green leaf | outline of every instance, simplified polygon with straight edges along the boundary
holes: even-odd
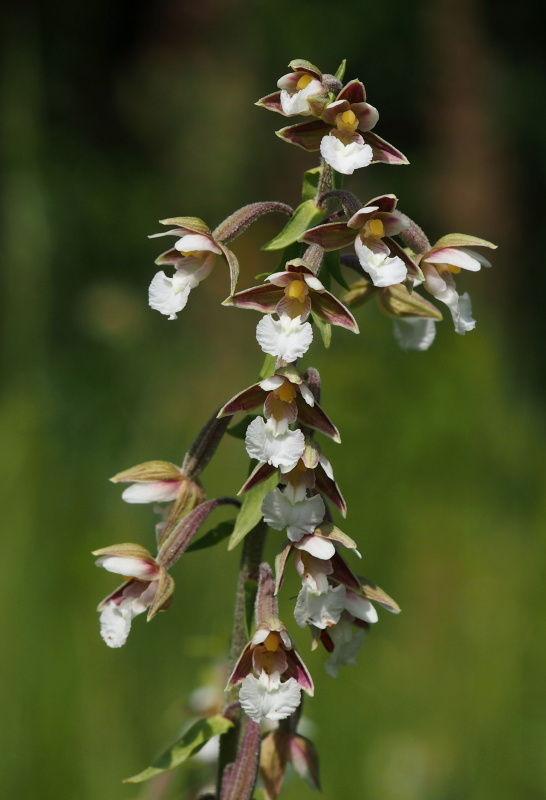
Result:
[[[272,376],[275,372],[276,361],[276,357],[268,354],[265,359],[261,370],[259,376],[260,381]]]
[[[315,201],[311,199],[304,202],[295,210],[293,215],[281,232],[274,239],[262,246],[261,250],[268,251],[273,251],[282,249],[296,242],[305,231],[319,222],[324,218],[324,212],[316,205]]]
[[[186,761],[201,749],[209,739],[217,735],[226,733],[234,724],[220,714],[198,721],[185,732],[180,739],[176,742],[157,759],[153,763],[153,764],[142,772],[123,781],[125,783],[140,783],[157,775],[173,769]]]
[[[206,534],[195,541],[186,549],[186,553],[189,552],[204,549],[215,545],[227,538],[233,531],[235,523],[235,520],[220,522],[216,527],[207,532]]]
[[[303,177],[302,196],[303,201],[314,199],[320,178],[321,172],[321,167],[319,166],[305,172]]]
[[[320,333],[325,347],[329,348],[331,341],[332,332],[331,331],[331,324],[320,317],[312,311],[311,314],[312,318]]]
[[[241,508],[237,517],[234,530],[231,536],[228,546],[228,550],[234,549],[257,524],[262,518],[261,506],[266,494],[277,486],[279,479],[276,471],[263,482],[249,490],[244,496]]]
[[[249,641],[251,637],[250,632],[252,628],[258,584],[256,580],[247,580],[244,584],[245,621],[246,635]]]
[[[239,439],[244,440],[246,435],[246,431],[248,426],[257,415],[255,414],[247,414],[242,420],[226,429],[226,433],[227,433],[233,437]]]
[[[342,82],[345,74],[346,64],[346,59],[344,59],[341,63],[334,75],[334,77],[338,79],[341,83]]]
[[[335,281],[349,292],[350,287],[347,283],[341,271],[340,256],[339,251],[331,251],[325,253],[323,262],[327,271]]]

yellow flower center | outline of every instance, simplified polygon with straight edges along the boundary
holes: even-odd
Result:
[[[357,128],[359,123],[358,119],[352,110],[348,110],[344,112],[339,114],[338,114],[336,118],[336,122],[337,128],[341,131],[345,131],[354,132]]]
[[[379,219],[372,219],[367,222],[365,226],[365,234],[370,237],[378,240],[382,238],[385,234],[384,226],[383,222]]]
[[[303,303],[309,291],[307,285],[304,281],[295,279],[291,281],[285,288],[285,293],[288,298],[293,300],[297,300],[301,303]]]
[[[448,272],[454,274],[458,274],[461,272],[461,268],[457,266],[445,263],[440,264],[433,264],[440,275],[443,273]]]
[[[187,257],[197,257],[202,255],[204,251],[179,251],[182,256]]]
[[[299,91],[304,89],[311,83],[313,79],[311,75],[307,74],[303,74],[298,80],[295,88]]]
[[[300,459],[297,464],[296,466],[296,470],[300,472],[306,472],[307,470],[307,468],[302,460]]]
[[[280,645],[280,638],[278,633],[272,631],[268,635],[263,643],[267,651],[272,652],[278,652]]]
[[[277,398],[285,403],[289,403],[293,401],[295,397],[296,393],[296,389],[289,381],[285,381],[282,385],[275,390],[275,394]]]

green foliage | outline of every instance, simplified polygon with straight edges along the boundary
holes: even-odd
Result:
[[[313,322],[316,326],[320,333],[323,343],[326,348],[330,347],[332,336],[332,327],[330,323],[326,321],[321,317],[317,315],[313,310],[311,314]]]
[[[235,520],[220,522],[216,527],[207,532],[206,534],[190,544],[186,551],[186,553],[200,550],[214,546],[227,538],[232,534],[235,524]]]
[[[319,223],[324,217],[324,211],[318,207],[313,199],[310,199],[305,201],[297,207],[289,221],[280,233],[269,242],[261,247],[263,251],[273,251],[283,249],[296,242],[307,229]]]
[[[257,415],[255,414],[248,414],[243,417],[240,421],[226,429],[226,433],[237,439],[244,440],[246,435],[246,431],[248,426]]]
[[[240,511],[237,517],[234,530],[229,541],[228,550],[234,549],[258,523],[262,519],[261,506],[266,494],[278,484],[278,475],[276,471],[264,481],[251,489],[245,493]]]
[[[194,755],[214,736],[224,734],[233,726],[232,722],[220,715],[217,715],[196,721],[180,738],[146,769],[140,773],[124,780],[124,783],[140,783],[168,771],[175,769]]]

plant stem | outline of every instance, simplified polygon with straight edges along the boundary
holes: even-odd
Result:
[[[267,530],[267,526],[263,520],[244,538],[240,567],[237,583],[234,618],[232,631],[229,661],[229,675],[232,671],[238,659],[248,640],[247,625],[247,606],[248,582],[255,582],[257,587],[260,566]],[[237,691],[234,687],[227,695],[227,706],[232,706],[229,718],[234,722],[234,726],[220,738],[220,748],[217,781],[217,796],[221,796],[224,771],[226,767],[236,761],[245,734],[247,718],[242,716],[240,709],[233,704],[237,698]]]

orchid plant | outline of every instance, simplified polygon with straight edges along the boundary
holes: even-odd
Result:
[[[321,381],[317,369],[299,364],[318,335],[328,347],[333,325],[357,335],[359,326],[351,310],[375,297],[380,310],[393,320],[395,340],[406,350],[425,350],[432,344],[442,312],[421,290],[448,308],[458,335],[475,328],[468,293],[458,294],[454,276],[464,270],[477,271],[490,263],[470,247],[494,248],[490,242],[468,235],[448,234],[431,245],[421,228],[399,209],[395,195],[383,195],[362,203],[354,193],[342,187],[343,176],[377,163],[407,165],[406,156],[374,132],[379,116],[358,79],[344,84],[345,61],[334,75],[326,74],[305,60],[294,60],[289,74],[279,78],[277,91],[259,100],[257,105],[287,117],[299,115],[310,118],[276,132],[285,141],[321,155],[320,164],[304,173],[302,203],[295,209],[278,202],[257,202],[241,208],[213,229],[197,217],[176,217],[161,221],[168,229],[153,236],[174,236],[175,243],[155,261],[162,269],[153,277],[149,291],[149,306],[174,321],[187,304],[191,290],[210,275],[217,258],[229,265],[230,293],[224,305],[260,312],[255,339],[267,358],[256,383],[236,394],[213,413],[189,449],[180,467],[165,461],[145,462],[113,476],[114,483],[129,483],[121,496],[126,502],[163,504],[155,535],[156,555],[139,544],[123,543],[96,550],[97,566],[124,576],[124,583],[99,604],[101,634],[108,647],[119,648],[127,641],[133,618],[146,612],[148,620],[170,607],[175,584],[170,572],[183,553],[228,541],[228,551],[242,546],[224,700],[215,702],[158,761],[128,781],[139,782],[174,768],[206,747],[216,754],[217,784],[198,796],[220,800],[251,800],[259,778],[266,800],[278,797],[288,762],[315,788],[319,788],[318,757],[312,742],[298,731],[304,694],[313,696],[313,680],[289,633],[290,621],[280,619],[277,599],[291,558],[302,585],[293,608],[295,624],[310,631],[312,649],[324,647],[326,671],[334,678],[345,664],[353,664],[367,632],[379,619],[375,604],[397,614],[400,609],[394,600],[356,569],[357,543],[335,523],[334,510],[345,518],[347,507],[331,466],[315,437],[318,433],[340,443],[340,431],[320,405]],[[281,269],[262,277],[261,284],[237,291],[239,263],[229,244],[261,216],[277,212],[290,218],[280,233],[263,247],[268,251],[282,251]],[[237,498],[225,497],[208,500],[199,478],[226,432],[243,439],[252,465]],[[212,511],[223,505],[233,507],[235,517],[195,538]],[[263,560],[264,543],[270,529],[280,548],[273,568]],[[246,415],[233,425],[236,414]]]

